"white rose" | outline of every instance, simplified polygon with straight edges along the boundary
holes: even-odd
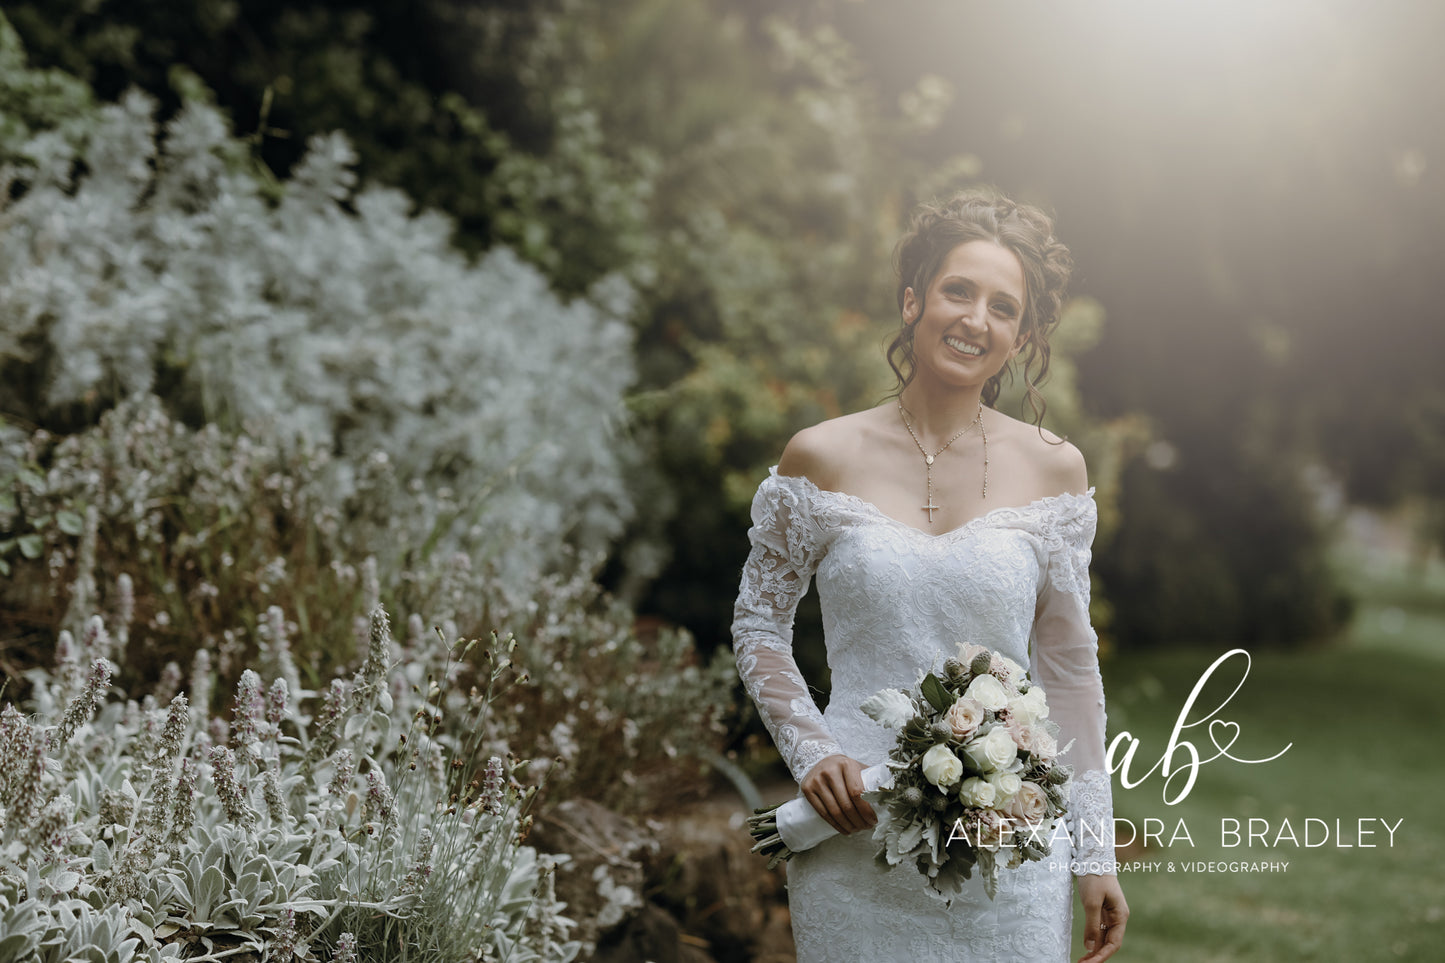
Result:
[[[990,772],[1008,767],[1017,758],[1017,746],[1006,727],[997,725],[985,735],[975,739],[964,747],[964,753],[980,772]]]
[[[963,781],[959,789],[958,796],[963,805],[967,806],[987,808],[993,806],[997,798],[997,791],[994,785],[989,781],[979,777],[972,777]]]
[[[983,675],[975,678],[964,692],[964,697],[972,699],[977,702],[987,710],[997,711],[1005,707],[1008,703],[1007,694],[999,680],[990,675]]]
[[[996,806],[1005,807],[1019,791],[1023,783],[1019,776],[1010,772],[996,772],[988,775],[987,780],[996,790]]]
[[[958,783],[963,771],[963,766],[959,759],[944,745],[935,745],[924,753],[921,762],[921,770],[926,779],[937,787],[945,789]]]
[[[1008,707],[1011,718],[1023,725],[1032,725],[1048,717],[1049,711],[1045,694],[1042,688],[1035,686],[1025,693],[1008,700]]]
[[[879,724],[891,729],[900,729],[913,719],[915,714],[914,706],[910,697],[898,689],[885,688],[863,702],[860,707],[863,712]]]
[[[967,698],[959,698],[949,709],[944,717],[952,729],[954,736],[960,740],[964,740],[971,736],[983,720],[984,711],[982,706],[974,700]]]
[[[1041,726],[1033,726],[1033,731],[1031,752],[1035,759],[1044,762],[1052,760],[1058,753],[1058,746],[1056,738]]]

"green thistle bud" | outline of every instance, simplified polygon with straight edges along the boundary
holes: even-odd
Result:
[[[953,658],[945,660],[944,667],[944,671],[949,680],[953,682],[961,682],[967,672],[967,668],[960,660]]]
[[[916,808],[922,805],[924,798],[923,790],[916,786],[910,786],[903,791],[900,798],[905,805],[911,808]]]
[[[976,676],[988,673],[991,663],[991,655],[988,653],[980,653],[974,657],[970,665],[971,672]]]
[[[1070,779],[1072,774],[1071,768],[1066,766],[1057,766],[1048,771],[1047,777],[1048,782],[1055,785],[1062,785]]]
[[[935,793],[927,795],[930,807],[936,811],[941,812],[947,808],[949,801],[947,796]]]
[[[952,739],[954,735],[952,727],[946,720],[938,720],[931,725],[931,733],[935,739],[944,742]]]

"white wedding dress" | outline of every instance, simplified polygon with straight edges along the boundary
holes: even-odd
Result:
[[[883,687],[911,688],[965,642],[982,644],[1027,666],[1045,690],[1062,746],[1074,744],[1059,760],[1075,768],[1069,819],[1074,853],[1057,842],[1052,856],[1011,870],[1000,867],[997,899],[987,898],[978,874],[950,904],[936,897],[912,865],[879,869],[870,832],[835,837],[792,859],[786,873],[799,963],[1010,963],[1069,960],[1073,871],[1113,872],[1111,792],[1104,760],[1104,704],[1095,637],[1088,620],[1090,550],[1097,518],[1092,493],[1051,496],[1021,507],[997,508],[949,532],[933,535],[899,522],[858,497],[818,488],[806,478],[779,475],[773,468],[752,502],[751,553],[745,566],[732,629],[739,673],[796,780],[827,755],[842,752],[869,766],[885,759],[895,735],[861,713],[859,704]],[[820,713],[792,656],[792,617],[812,577],[817,580],[833,687],[827,710]]]

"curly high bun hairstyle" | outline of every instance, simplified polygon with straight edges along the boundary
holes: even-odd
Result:
[[[924,203],[915,209],[909,227],[894,251],[894,266],[898,277],[897,302],[901,314],[905,290],[911,286],[922,308],[928,290],[949,253],[961,244],[976,240],[989,240],[1014,253],[1022,264],[1026,301],[1019,331],[1029,337],[1018,357],[1035,423],[1041,424],[1046,404],[1037,387],[1048,373],[1050,354],[1049,335],[1057,325],[1073,262],[1068,249],[1054,237],[1052,219],[1038,208],[1017,202],[994,191],[967,189],[943,203]],[[914,323],[906,323],[888,347],[887,358],[898,380],[897,393],[907,386],[915,375]],[[982,402],[992,407],[998,398],[1005,374],[1012,378],[1011,364],[983,386]]]

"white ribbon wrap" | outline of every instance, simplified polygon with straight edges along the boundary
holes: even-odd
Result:
[[[820,815],[806,799],[800,796],[779,806],[776,812],[776,822],[777,832],[786,846],[794,852],[803,852],[836,835],[837,831]],[[860,775],[866,792],[870,792],[892,785],[892,774],[885,762],[863,769]]]

